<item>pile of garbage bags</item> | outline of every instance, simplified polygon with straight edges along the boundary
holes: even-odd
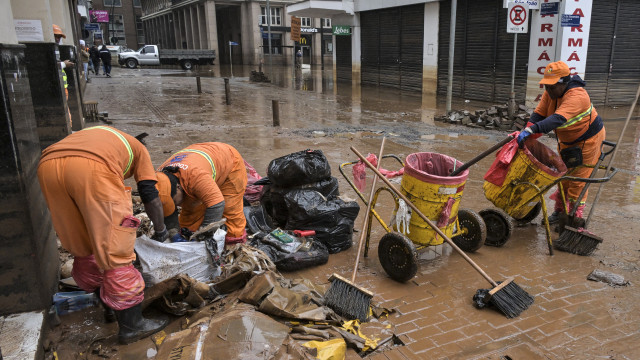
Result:
[[[331,176],[330,165],[321,150],[304,150],[277,158],[271,161],[268,167],[268,177],[257,182],[263,186],[261,204],[276,226],[288,230],[315,230],[315,239],[327,248],[329,253],[335,253],[351,248],[354,222],[359,212],[359,205],[354,201],[345,201],[339,198],[339,191],[337,178]]]

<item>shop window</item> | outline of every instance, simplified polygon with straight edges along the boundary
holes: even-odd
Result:
[[[307,17],[302,17],[301,20],[301,27],[311,27],[311,18]]]
[[[106,7],[121,7],[122,5],[122,0],[104,0],[103,2],[103,6]]]
[[[332,27],[331,23],[331,19],[329,18],[323,18],[321,19],[322,27],[325,28],[330,28]]]
[[[283,54],[282,53],[282,34],[280,33],[272,33],[271,36],[271,42],[272,54],[277,55]],[[269,48],[269,44],[267,36],[265,32],[263,39],[263,52],[264,54],[268,54]]]
[[[324,39],[324,53],[327,54],[332,54],[333,50],[333,45],[331,36]]]
[[[135,19],[136,23],[137,39],[138,44],[143,44],[145,43],[144,30],[143,23],[140,16],[136,16]]]
[[[141,7],[141,0],[133,0],[133,6],[136,7]]]
[[[281,16],[281,12],[282,8],[274,7],[270,7],[271,19],[271,25],[274,26],[280,26],[282,25]],[[266,12],[266,7],[261,7],[261,24],[266,26],[267,25],[268,25],[267,21]]]

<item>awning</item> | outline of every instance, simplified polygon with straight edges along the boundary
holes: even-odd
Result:
[[[331,18],[338,15],[354,15],[352,2],[344,2],[341,0],[308,0],[287,6],[287,13],[290,15],[300,17],[323,18]]]

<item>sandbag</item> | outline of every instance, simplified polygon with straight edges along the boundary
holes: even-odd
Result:
[[[321,150],[304,150],[277,158],[271,161],[268,166],[268,170],[267,174],[273,185],[280,187],[291,187],[318,182],[331,176],[331,170],[328,161]]]

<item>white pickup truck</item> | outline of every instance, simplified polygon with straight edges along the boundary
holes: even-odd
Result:
[[[153,65],[168,64],[179,65],[186,70],[191,70],[195,64],[212,64],[216,57],[215,50],[201,50],[179,49],[161,49],[154,45],[146,45],[135,51],[122,52],[118,54],[118,64],[125,65],[129,68],[135,68],[139,65]]]

